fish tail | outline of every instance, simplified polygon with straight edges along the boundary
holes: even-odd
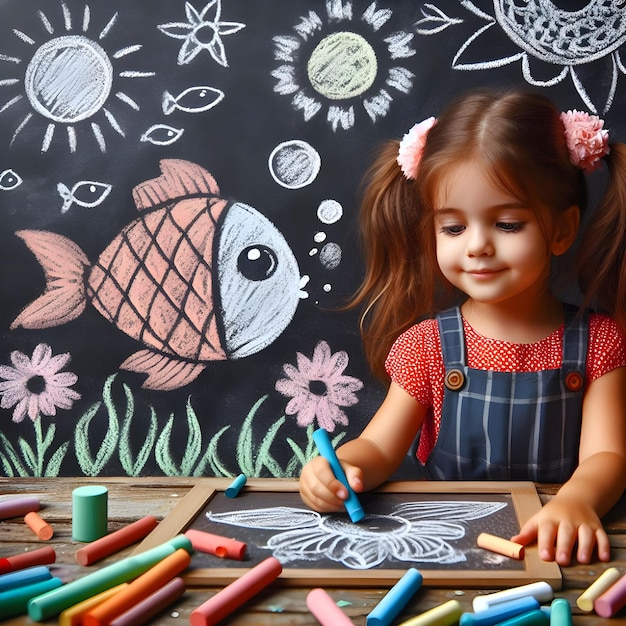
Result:
[[[65,237],[51,232],[32,230],[16,231],[16,235],[22,239],[40,263],[44,272],[46,283],[44,293],[24,308],[11,324],[10,329],[21,327],[31,329],[40,329],[62,325],[80,316],[86,305],[84,277],[85,269],[89,264],[87,257],[77,244]]]
[[[176,99],[166,90],[163,95],[162,104],[162,108],[165,115],[169,115],[175,110],[176,106]]]

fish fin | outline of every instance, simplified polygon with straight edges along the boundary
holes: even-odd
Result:
[[[40,329],[62,325],[80,316],[86,305],[84,277],[85,269],[89,264],[87,257],[77,244],[65,237],[51,232],[32,230],[24,230],[14,233],[23,240],[42,266],[46,283],[44,293],[24,308],[11,324],[10,329],[21,327],[31,329]]]
[[[197,363],[186,362],[171,358],[165,355],[159,354],[147,349],[142,349],[130,356],[120,365],[121,369],[149,375],[141,386],[146,389],[168,391],[182,387],[192,382],[206,367]]]
[[[219,188],[213,176],[205,169],[194,163],[179,159],[164,159],[160,161],[161,176],[141,183],[133,189],[133,197],[138,210],[144,210],[186,197],[198,195],[211,196],[219,196]]]

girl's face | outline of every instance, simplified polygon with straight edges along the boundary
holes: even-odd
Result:
[[[445,278],[474,301],[493,304],[528,304],[528,298],[539,297],[547,291],[552,248],[546,241],[534,211],[509,193],[495,186],[479,164],[469,162],[452,167],[435,202],[434,222],[435,226],[437,261]]]

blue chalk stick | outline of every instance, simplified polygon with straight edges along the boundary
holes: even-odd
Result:
[[[247,479],[246,475],[242,473],[233,481],[225,491],[225,495],[230,498],[234,498],[238,496],[239,493],[246,483]]]
[[[500,603],[483,611],[476,613],[463,613],[459,622],[460,626],[493,626],[511,618],[529,611],[539,609],[541,603],[531,596],[527,596],[512,600]]]
[[[390,590],[369,614],[366,619],[366,626],[388,626],[404,608],[411,598],[421,586],[423,579],[422,575],[415,569],[411,567],[402,577]]]
[[[357,522],[361,520],[365,517],[365,513],[356,494],[349,484],[345,474],[334,449],[327,431],[323,429],[319,429],[313,432],[312,437],[318,448],[320,455],[328,461],[335,476],[346,488],[348,492],[348,498],[345,500],[344,505],[352,522]]]
[[[42,565],[27,568],[10,573],[5,574],[0,576],[0,592],[50,579],[52,576],[49,570],[46,566]]]

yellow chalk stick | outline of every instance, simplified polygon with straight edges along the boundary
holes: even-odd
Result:
[[[515,559],[520,560],[524,558],[525,549],[523,545],[511,541],[497,536],[486,533],[481,533],[477,538],[477,545],[482,548]]]
[[[611,567],[604,571],[578,598],[576,602],[578,607],[583,611],[590,612],[594,610],[594,601],[614,584],[622,575],[617,568]]]
[[[121,583],[121,584],[106,590],[94,596],[80,602],[62,611],[58,619],[59,626],[81,626],[85,614],[94,607],[108,599],[117,593],[123,588],[128,586],[128,583]]]
[[[456,600],[450,600],[421,614],[401,623],[400,626],[450,626],[457,623],[463,611],[461,604]]]

